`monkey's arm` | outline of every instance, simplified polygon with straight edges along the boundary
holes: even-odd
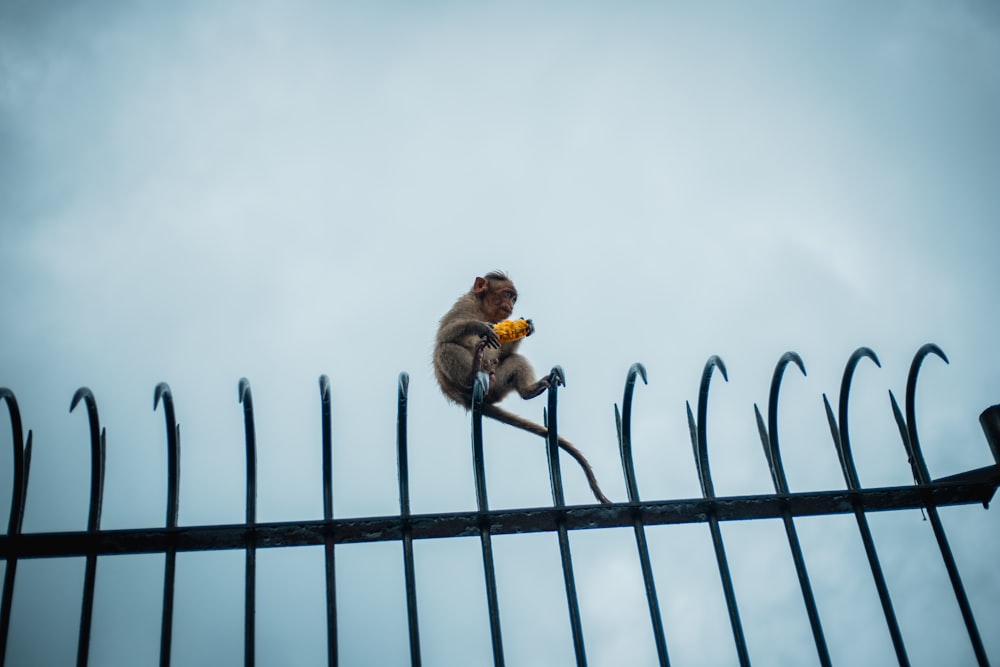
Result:
[[[469,335],[474,335],[485,339],[488,346],[495,349],[500,347],[500,337],[490,324],[486,322],[472,319],[455,321],[441,327],[438,336],[438,342],[456,342]]]

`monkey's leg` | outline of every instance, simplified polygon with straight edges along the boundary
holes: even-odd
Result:
[[[485,339],[478,341],[474,349],[472,369],[470,379],[470,385],[477,374],[483,370],[486,343]]]
[[[478,373],[483,372],[487,373],[489,377],[489,387],[492,388],[496,383],[496,371],[498,364],[498,359],[485,359],[485,350],[489,342],[484,338],[478,342],[474,350],[473,355],[472,371],[469,380],[469,387],[474,386],[475,379]]]
[[[492,386],[487,400],[493,403],[498,402],[513,390],[517,390],[520,396],[525,399],[530,399],[536,397],[548,389],[550,383],[548,376],[535,381],[535,372],[525,357],[517,353],[511,354],[500,361],[495,371],[496,384]]]

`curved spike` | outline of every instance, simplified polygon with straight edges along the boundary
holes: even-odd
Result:
[[[400,372],[398,379],[397,416],[397,458],[399,491],[401,514],[408,517],[410,511],[407,436],[407,399],[409,376],[406,372]]]
[[[240,379],[238,385],[239,401],[244,407],[244,420],[246,443],[246,524],[256,524],[256,444],[252,393],[249,380],[245,377]]]
[[[644,384],[648,384],[647,371],[643,364],[637,361],[630,366],[627,376],[627,384],[634,385],[636,377],[641,377]]]
[[[761,440],[765,456],[767,460],[776,488],[779,485],[775,476],[773,458],[769,440],[769,437],[766,425],[757,404],[755,402],[754,407],[755,418],[759,436]]]
[[[560,385],[564,387],[566,386],[565,378],[565,374],[561,366],[557,365],[551,369],[549,377],[550,381],[555,380],[551,383]]]
[[[848,361],[842,378],[839,402],[839,436],[835,441],[845,477],[849,489],[860,489],[860,484],[850,445],[848,426],[848,407],[849,395],[856,366],[862,358],[869,358],[881,369],[881,364],[876,354],[869,347],[860,347],[853,352]]]
[[[31,435],[29,430],[27,445],[24,441],[22,421],[18,405],[14,393],[9,388],[0,387],[0,401],[5,401],[7,404],[11,425],[13,452],[13,471],[12,492],[8,528],[8,536],[20,532],[20,527],[23,517],[26,492],[28,468],[28,455],[30,455]]]
[[[979,420],[989,447],[997,464],[1000,465],[1000,405],[994,405],[981,412]]]
[[[780,455],[777,428],[777,421],[778,399],[781,384],[785,370],[789,363],[794,363],[800,370],[804,376],[807,375],[802,358],[796,352],[786,352],[779,360],[774,371],[770,390],[768,410],[768,444],[770,452],[769,461],[773,478],[776,486],[776,490],[780,493],[788,493],[788,487]]]
[[[154,411],[162,400],[167,434],[168,466],[168,481],[166,527],[177,527],[179,500],[179,469],[180,465],[179,436],[179,426],[177,426],[171,389],[165,381],[157,384],[154,390]]]
[[[616,405],[616,423],[618,428],[620,453],[626,484],[629,502],[639,502],[639,496],[637,487],[631,443],[631,412],[633,395],[637,377],[641,377],[644,384],[648,384],[646,369],[642,364],[637,362],[632,365],[628,372],[624,391],[622,412],[620,416]]]
[[[912,448],[905,416],[893,392],[890,389],[888,392],[894,419],[904,447],[906,451],[908,463],[910,464],[914,482],[920,484],[920,476],[916,462],[915,452]]]
[[[616,431],[619,443],[619,447],[621,450],[622,440],[622,427],[621,416],[618,405],[614,404],[614,410],[616,427]]]
[[[100,481],[101,483],[100,494],[103,499],[103,492],[106,469],[106,463],[107,459],[106,450],[106,428],[102,427],[100,435],[100,462],[101,466],[100,473]]]
[[[845,480],[847,479],[849,467],[847,463],[843,458],[843,449],[840,442],[840,435],[836,417],[825,392],[822,395],[826,416],[827,414],[828,423],[838,456],[845,476]]]
[[[559,453],[557,415],[557,403],[558,389],[560,385],[565,386],[564,374],[562,368],[557,365],[552,368],[549,376],[552,380],[548,388],[547,397],[548,408],[546,412],[545,426],[547,430],[546,447],[549,463],[550,485],[554,507],[561,507],[565,505],[565,500],[558,455]]]
[[[728,374],[724,363],[719,356],[713,355],[708,360],[703,371],[699,392],[698,415],[696,425],[696,457],[698,461],[699,474],[703,492],[706,497],[714,497],[714,490],[711,478],[707,449],[707,406],[712,372],[717,367],[724,378],[728,382]],[[691,419],[689,406],[689,420]]]
[[[29,429],[24,450],[23,469],[22,495],[19,515],[16,526],[17,532],[21,531],[30,476],[32,450],[33,448],[33,431]]]
[[[319,378],[319,384],[321,403],[322,458],[323,501],[324,507],[324,520],[331,520],[333,516],[333,478],[331,406],[331,396],[330,381],[328,375],[322,374]]]
[[[472,437],[474,473],[478,511],[483,512],[488,510],[488,503],[486,485],[482,430],[482,403],[488,391],[489,383],[489,378],[487,374],[481,371],[476,374],[473,384],[471,412],[472,418]]]
[[[241,377],[238,383],[238,388],[239,402],[242,403],[244,402],[244,397],[251,393],[250,387],[250,383],[248,379],[244,377]]]
[[[697,441],[697,427],[690,403],[689,401],[685,401],[687,418],[689,429],[689,433],[693,451],[697,473],[700,481],[702,480],[703,476]]]
[[[915,395],[918,376],[923,360],[930,355],[934,354],[943,360],[946,364],[950,363],[946,355],[936,344],[930,343],[924,345],[919,349],[911,363],[907,381],[906,394],[906,416],[907,434],[915,472],[918,477],[918,481],[925,484],[930,482],[930,476],[920,446],[916,427],[915,406]]]
[[[153,409],[155,410],[159,405],[161,399],[166,395],[172,398],[171,392],[169,386],[166,382],[159,382],[154,389],[154,404]]]
[[[71,402],[70,413],[74,410],[82,399],[85,403],[87,408],[90,431],[91,453],[91,486],[88,521],[88,531],[95,532],[99,529],[103,490],[105,461],[104,434],[100,426],[96,400],[90,389],[86,387],[81,387],[75,392]]]
[[[240,378],[238,385],[238,399],[241,404],[243,404],[246,410],[252,411],[252,392],[249,380],[246,378]]]
[[[636,362],[630,368],[628,372],[626,382],[623,399],[623,418],[625,422],[625,430],[628,431],[628,424],[630,420],[632,398],[637,377],[641,377],[643,384],[648,384],[647,373],[643,364]]]
[[[85,387],[80,387],[74,394],[71,400],[71,404],[69,410],[72,413],[81,400],[89,393],[91,393],[89,389]]]

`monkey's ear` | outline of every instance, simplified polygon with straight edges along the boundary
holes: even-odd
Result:
[[[475,293],[481,293],[487,290],[488,282],[485,278],[481,277],[477,277],[474,282],[473,291]]]

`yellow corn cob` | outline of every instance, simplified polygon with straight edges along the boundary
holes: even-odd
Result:
[[[522,319],[516,321],[510,320],[503,321],[493,325],[493,328],[499,337],[501,344],[509,343],[517,340],[532,334],[534,330],[531,320]]]

